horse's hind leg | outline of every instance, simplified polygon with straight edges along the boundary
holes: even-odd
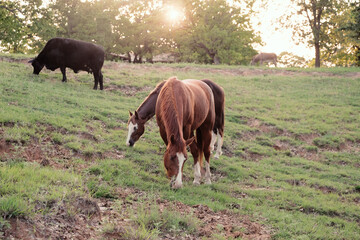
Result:
[[[206,160],[205,165],[206,172],[205,173],[205,184],[211,184],[211,180],[210,165],[210,157],[211,153],[210,148],[211,139],[212,131],[202,131],[202,149]]]
[[[218,131],[216,136],[217,138],[217,146],[216,153],[214,157],[214,158],[218,159],[222,154],[223,137],[223,134],[220,134],[220,131]]]
[[[210,144],[210,148],[211,152],[214,151],[216,139],[217,138],[217,134],[215,130],[215,128],[212,132],[211,143]]]

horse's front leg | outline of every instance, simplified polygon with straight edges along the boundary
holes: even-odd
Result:
[[[190,150],[194,160],[194,179],[193,184],[196,185],[200,185],[201,175],[201,166],[199,156],[199,149],[195,141],[191,144],[190,145]]]

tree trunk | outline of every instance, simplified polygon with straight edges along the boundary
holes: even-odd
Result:
[[[220,60],[218,56],[215,55],[213,58],[213,61],[215,65],[216,65],[220,64]]]
[[[320,46],[319,42],[316,42],[315,45],[315,67],[318,68],[320,67]]]
[[[356,50],[355,54],[356,58],[356,63],[355,64],[356,66],[360,66],[360,46],[355,46]]]

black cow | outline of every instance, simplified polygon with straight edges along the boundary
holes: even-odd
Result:
[[[34,68],[33,73],[38,75],[44,66],[53,71],[58,68],[60,68],[63,75],[63,82],[67,82],[66,73],[66,67],[71,68],[76,73],[81,70],[86,71],[89,73],[93,73],[95,83],[93,89],[97,90],[98,83],[100,83],[100,89],[103,90],[103,76],[101,71],[104,61],[104,48],[95,44],[82,41],[64,38],[54,38],[49,40],[43,49],[35,59],[29,61]]]

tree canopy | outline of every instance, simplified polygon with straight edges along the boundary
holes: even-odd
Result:
[[[307,42],[310,46],[314,47],[315,57],[315,67],[320,67],[321,61],[324,63],[328,62],[337,65],[342,65],[346,66],[351,65],[354,61],[354,51],[351,50],[350,40],[345,36],[343,31],[340,31],[341,27],[346,23],[350,21],[351,4],[347,1],[337,0],[292,0],[297,6],[296,11],[291,11],[283,18],[283,26],[293,29],[293,34],[295,38],[302,42]],[[357,30],[351,27],[346,29],[351,32]],[[302,19],[298,17],[302,15]]]
[[[139,0],[135,1],[125,0],[25,0],[20,1],[10,0],[2,0],[0,4],[0,49],[7,52],[22,53],[38,52],[48,40],[54,37],[67,37],[96,43],[103,46],[107,54],[123,54],[132,55],[135,62],[151,61],[155,55],[165,53],[176,55],[181,61],[216,64],[247,64],[256,53],[253,46],[261,43],[261,39],[250,23],[250,19],[254,16],[253,6],[254,2],[263,0],[236,0],[232,1],[222,0],[181,0],[177,1],[161,0]],[[360,16],[359,11],[359,3],[350,4],[344,1],[334,0],[291,0],[298,6],[297,13],[291,12],[286,19],[286,26],[292,28],[299,39],[314,47],[315,51],[315,66],[320,66],[320,61],[326,61],[338,65],[346,65],[360,64],[359,35]],[[169,14],[170,7],[175,7],[180,14],[176,17],[172,18]],[[295,14],[304,16],[301,23],[292,19]]]

